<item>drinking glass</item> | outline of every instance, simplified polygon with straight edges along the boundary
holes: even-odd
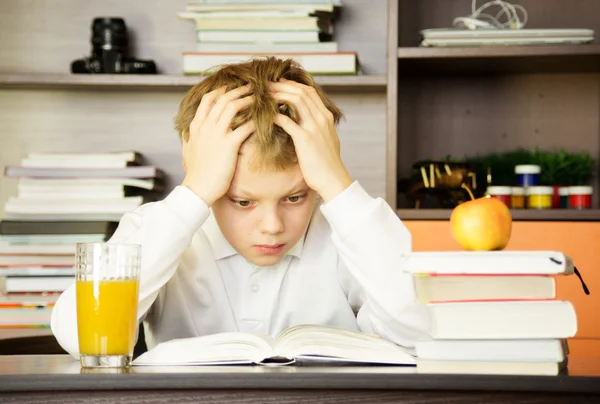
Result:
[[[100,243],[77,243],[76,248],[76,301],[80,362],[82,367],[126,367],[131,364],[137,329],[137,315],[139,288],[139,279],[141,263],[141,246],[134,244]]]

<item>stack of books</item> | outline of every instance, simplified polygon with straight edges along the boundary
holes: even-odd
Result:
[[[356,52],[339,52],[337,43],[334,39],[334,23],[341,10],[341,0],[313,0],[309,2],[296,0],[254,0],[250,2],[245,0],[197,0],[188,2],[185,10],[177,14],[180,19],[190,20],[194,21],[197,46],[195,52],[183,52],[183,73],[187,75],[206,75],[222,65],[247,61],[258,56],[270,56],[293,59],[311,74],[358,74],[359,68]]]
[[[415,288],[418,300],[427,307],[431,318],[430,339],[416,342],[417,371],[421,373],[555,375],[565,368],[569,352],[566,339],[575,336],[577,329],[577,319],[573,305],[568,301],[556,300],[556,277],[577,273],[571,258],[562,253],[554,251],[491,251],[487,252],[415,252],[406,256],[405,271],[414,275]]]
[[[147,201],[156,200],[164,187],[162,171],[154,167],[141,165],[141,155],[133,151],[126,152],[89,154],[40,153],[31,154],[18,165],[5,167],[5,176],[18,179],[17,196],[9,198],[4,207],[4,216],[0,222],[0,327],[49,326],[51,308],[59,294],[74,282],[75,245],[79,242],[104,242],[114,233],[123,214],[136,208]]]

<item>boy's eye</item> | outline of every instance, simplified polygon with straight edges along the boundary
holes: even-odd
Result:
[[[293,204],[301,201],[304,199],[305,195],[298,195],[294,196],[291,196],[287,198],[287,201]]]
[[[243,208],[250,207],[252,203],[251,201],[247,200],[232,200],[232,202],[238,206]]]

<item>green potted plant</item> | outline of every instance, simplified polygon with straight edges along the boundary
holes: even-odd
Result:
[[[567,186],[584,185],[588,184],[593,174],[593,170],[594,162],[589,153],[584,152],[580,153],[571,153],[567,152],[563,149],[557,152],[547,152],[536,149],[533,155],[534,164],[541,165],[540,181],[543,185],[554,186]]]

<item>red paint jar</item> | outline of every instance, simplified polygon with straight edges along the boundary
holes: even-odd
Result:
[[[487,193],[490,197],[498,199],[510,208],[511,207],[512,191],[512,187],[508,186],[489,186],[487,189]]]
[[[591,208],[592,200],[593,188],[590,186],[573,186],[568,188],[569,192],[569,208],[582,209]]]

